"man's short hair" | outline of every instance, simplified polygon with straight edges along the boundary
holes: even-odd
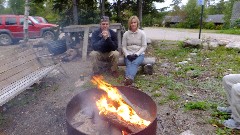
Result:
[[[102,16],[100,22],[109,22],[109,17],[107,16]]]

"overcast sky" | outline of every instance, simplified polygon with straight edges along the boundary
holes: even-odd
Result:
[[[165,0],[165,2],[163,3],[155,3],[155,5],[157,9],[165,7],[168,7],[171,3],[172,5],[172,0]],[[185,5],[187,5],[185,4],[189,1],[187,0],[182,0],[182,4]]]

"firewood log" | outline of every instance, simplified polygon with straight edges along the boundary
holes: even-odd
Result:
[[[122,119],[117,113],[113,112],[109,112],[106,114],[100,114],[100,116],[101,116],[108,121],[109,121],[117,127],[122,130],[123,130],[127,131],[125,132],[136,133],[140,131],[146,127],[145,125],[139,125],[128,122]]]
[[[132,109],[133,107],[133,109],[139,116],[140,117],[143,119],[148,120],[148,121],[152,120],[152,118],[148,111],[141,108],[134,104],[130,102],[126,96],[118,90],[118,92],[122,97],[126,104],[128,104]]]

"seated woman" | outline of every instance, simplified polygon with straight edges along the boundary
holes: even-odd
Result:
[[[122,45],[122,49],[125,57],[124,59],[126,66],[125,76],[124,85],[131,85],[133,82],[135,77],[138,70],[139,65],[143,62],[144,58],[145,51],[147,47],[147,42],[145,33],[141,30],[140,31],[139,26],[140,22],[137,16],[131,16],[128,21],[128,31],[127,31],[123,34]]]

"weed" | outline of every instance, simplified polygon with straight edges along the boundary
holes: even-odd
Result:
[[[174,92],[172,91],[170,91],[167,97],[167,99],[175,101],[178,101],[180,97]]]
[[[161,101],[160,99],[158,103],[161,105],[165,104],[166,102],[167,104],[167,99],[161,99]]]
[[[238,134],[234,134],[232,130],[233,129],[225,128],[219,128],[216,130],[216,134],[219,135],[236,135]]]
[[[5,118],[4,118],[2,113],[0,113],[0,125],[4,124],[5,122]]]
[[[54,91],[57,91],[59,89],[59,85],[58,84],[54,84],[52,87],[53,92]]]
[[[153,97],[159,97],[163,94],[159,93],[155,93],[154,92]]]
[[[204,101],[198,101],[196,102],[189,102],[184,105],[185,110],[208,110],[210,107],[209,103],[208,103]]]

